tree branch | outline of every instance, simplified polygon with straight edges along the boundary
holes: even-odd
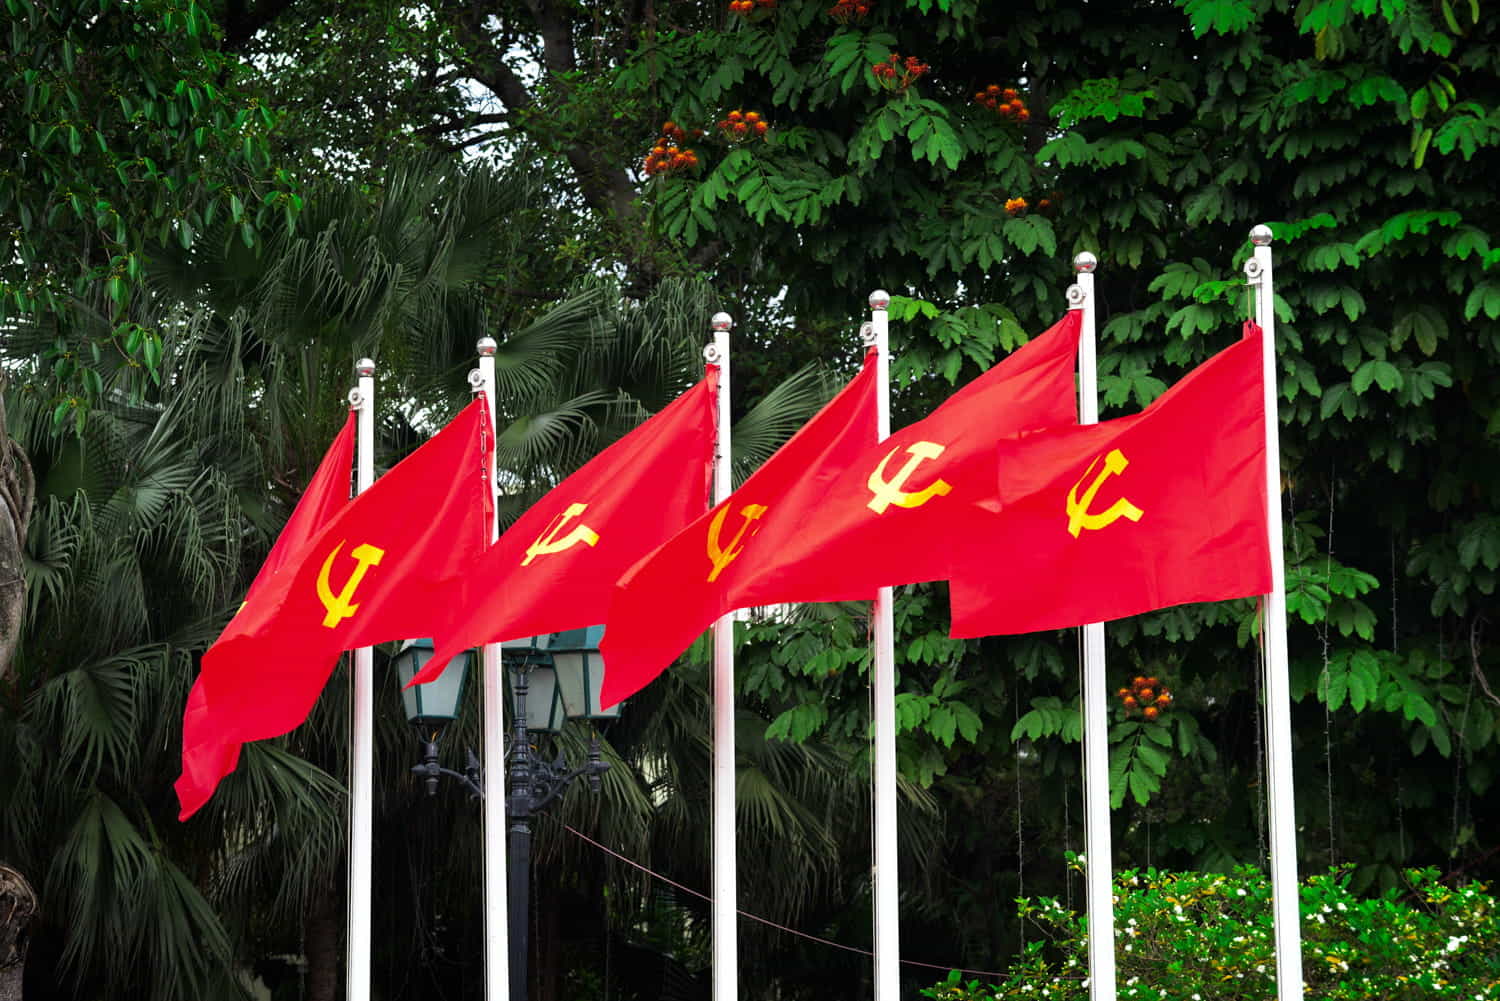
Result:
[[[3,397],[0,395],[0,681],[8,675],[19,640],[26,603],[26,587],[22,568],[24,547],[35,495],[34,475],[26,453],[9,436]],[[0,373],[0,392],[4,391],[5,378]]]
[[[501,123],[510,121],[511,117],[508,112],[491,113],[465,116],[459,119],[455,119],[444,122],[437,122],[419,127],[414,130],[415,134],[432,135],[440,135],[455,131],[476,127],[480,125]]]

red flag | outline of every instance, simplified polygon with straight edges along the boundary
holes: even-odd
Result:
[[[342,429],[334,439],[249,588],[241,605],[241,611],[264,590],[297,551],[339,510],[349,502],[356,428],[356,412],[351,410]],[[184,713],[185,729],[188,721],[207,718],[206,690],[200,677],[191,688]]]
[[[1045,431],[1005,439],[998,449],[999,506],[984,548],[993,555],[992,572],[955,578],[950,589],[953,637],[1027,632],[1109,620],[1186,602],[1220,600],[1267,593],[1271,587],[1267,524],[1261,330],[1247,323],[1244,338],[1194,370],[1141,413],[1089,426]]]
[[[606,708],[635,693],[651,681],[717,617],[735,608],[761,603],[759,581],[778,556],[817,515],[828,486],[856,454],[874,440],[876,428],[875,355],[870,352],[859,375],[724,502],[704,514],[634,566],[616,584],[600,652],[607,666],[600,701]]]
[[[714,441],[715,402],[720,368],[709,365],[704,379],[563,481],[523,515],[479,561],[472,573],[487,584],[469,605],[454,610],[451,623],[438,628],[435,653],[411,684],[433,681],[454,654],[475,645],[593,625],[604,621],[615,581],[633,564],[705,510]]]
[[[1077,424],[1074,378],[1081,311],[1074,311],[957,392],[926,418],[862,449],[827,487],[797,533],[777,546],[776,561],[755,583],[750,604],[867,599],[877,587],[943,579],[962,573],[987,571],[989,564],[975,565],[972,541],[990,530],[995,482],[995,442],[1001,435],[1038,428]]]
[[[493,517],[488,468],[491,443],[487,408],[480,397],[434,437],[350,503],[288,558],[282,570],[264,583],[205,654],[196,686],[203,695],[184,717],[183,772],[176,784],[183,820],[195,812],[236,764],[241,744],[286,733],[305,719],[343,650],[389,640],[429,634],[447,609],[464,601],[476,583],[468,570],[487,544]]]

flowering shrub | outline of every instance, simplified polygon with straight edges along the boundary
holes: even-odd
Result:
[[[1481,884],[1452,888],[1439,884],[1436,870],[1409,870],[1409,889],[1373,898],[1358,898],[1348,890],[1349,874],[1338,871],[1308,879],[1301,888],[1303,973],[1307,997],[1327,1001],[1425,1001],[1448,998],[1470,1001],[1500,1001],[1500,910]],[[1270,1001],[1276,996],[1274,942],[1269,882],[1262,872],[1245,866],[1232,875],[1122,871],[1115,882],[1118,997],[1134,1001]],[[1022,916],[1045,929],[1047,941],[1031,941],[1002,984],[966,981],[956,972],[921,995],[939,1001],[995,1001],[1006,998],[1088,1001],[1086,919],[1049,898],[1019,904]]]
[[[892,53],[887,60],[872,64],[871,70],[878,82],[884,89],[895,92],[903,92],[930,70],[930,66],[915,57],[910,56],[903,58],[897,53]]]
[[[1024,214],[1029,206],[1025,198],[1021,197],[1016,197],[1005,200],[1004,208],[1008,215],[1015,217]]]
[[[695,151],[685,146],[689,135],[671,120],[662,125],[661,134],[643,161],[642,170],[648,177],[698,166],[699,161]],[[701,130],[694,130],[694,138],[702,135]]]
[[[1014,88],[1000,88],[997,84],[992,84],[974,94],[975,102],[994,111],[1001,117],[1023,123],[1030,119],[1030,111]]]
[[[759,9],[763,11],[774,10],[778,5],[777,0],[732,0],[727,7],[730,13],[742,16],[747,16],[755,12]]]
[[[872,4],[867,0],[837,0],[827,11],[827,15],[842,24],[854,23],[862,20],[871,12]]]
[[[1154,720],[1172,704],[1173,696],[1169,688],[1155,677],[1136,676],[1129,687],[1120,688],[1116,693],[1129,716],[1138,712],[1147,719]]]
[[[729,112],[726,118],[718,122],[716,126],[724,140],[731,143],[753,138],[765,138],[769,127],[767,122],[756,111],[742,112],[739,108]]]

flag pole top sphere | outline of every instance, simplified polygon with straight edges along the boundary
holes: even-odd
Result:
[[[733,318],[726,312],[716,312],[711,319],[711,329],[716,332],[726,332],[732,329],[733,325]]]
[[[887,310],[891,298],[889,293],[882,289],[878,289],[871,293],[868,300],[871,310]]]
[[[1096,270],[1098,263],[1097,257],[1091,252],[1084,251],[1077,254],[1073,260],[1073,265],[1076,272],[1081,273],[1091,273]]]
[[[368,377],[373,376],[375,369],[375,362],[371,359],[366,357],[360,359],[356,362],[355,369],[358,376],[363,377]]]
[[[488,336],[484,336],[479,339],[476,345],[477,353],[482,357],[492,357],[496,353],[497,347],[497,342],[492,338]]]
[[[1253,227],[1250,232],[1250,239],[1253,245],[1258,246],[1269,246],[1273,238],[1273,233],[1269,226],[1264,224],[1260,224]]]

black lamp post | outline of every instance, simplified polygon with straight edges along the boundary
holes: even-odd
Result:
[[[593,736],[585,764],[570,769],[561,752],[548,763],[536,755],[530,743],[530,731],[559,732],[567,718],[611,719],[619,716],[620,704],[601,712],[598,703],[604,668],[598,649],[603,630],[602,625],[534,637],[502,646],[502,659],[512,691],[512,738],[507,756],[508,872],[511,1001],[527,1001],[528,968],[531,817],[555,801],[575,778],[587,776],[591,790],[598,792],[602,775],[611,765],[602,759],[598,735]],[[423,761],[411,770],[424,777],[429,796],[435,793],[439,775],[458,777],[476,796],[483,796],[478,761],[470,750],[464,775],[437,765],[436,742],[443,726],[456,715],[472,653],[454,658],[434,683],[404,688],[432,655],[431,640],[407,640],[396,660],[407,715],[423,744]],[[528,715],[528,695],[532,697],[533,718]]]
[[[473,651],[467,651],[453,658],[434,681],[424,684],[407,687],[412,678],[426,665],[433,655],[433,642],[429,637],[404,641],[394,661],[406,715],[422,747],[422,760],[411,771],[423,777],[428,796],[435,795],[440,775],[446,774],[459,780],[477,797],[483,794],[479,781],[479,763],[472,750],[468,751],[465,772],[461,773],[439,766],[437,746],[442,730],[458,715],[468,672],[474,660]]]

